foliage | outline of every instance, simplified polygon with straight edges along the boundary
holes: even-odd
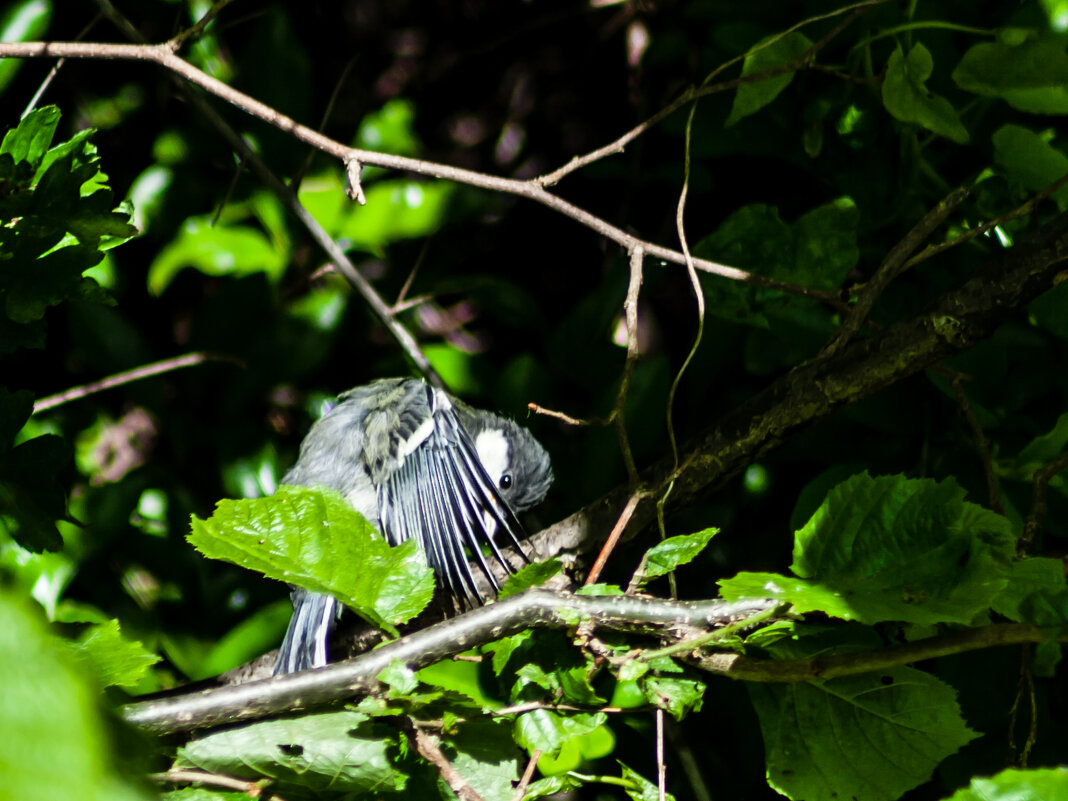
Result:
[[[0,798],[153,797],[145,777],[170,765],[259,781],[285,798],[452,797],[438,766],[415,746],[421,734],[484,799],[509,799],[530,757],[539,756],[526,797],[657,799],[656,730],[666,729],[667,797],[934,799],[1066,796],[1067,713],[1057,683],[1068,602],[1063,561],[1068,483],[1054,472],[1039,505],[1031,482],[1068,449],[1068,281],[1000,317],[996,333],[973,349],[853,404],[771,449],[751,450],[743,426],[726,432],[750,469],[616,549],[591,596],[770,597],[784,604],[775,619],[657,642],[633,632],[526,630],[418,672],[396,662],[380,674],[381,691],[337,705],[151,743],[113,719],[124,702],[236,668],[277,644],[288,619],[287,583],[333,593],[389,638],[434,619],[432,579],[410,543],[390,549],[337,494],[278,486],[308,427],[336,393],[375,377],[408,372],[401,350],[287,212],[284,200],[253,178],[166,77],[136,65],[67,60],[37,107],[18,120],[51,63],[0,58],[5,133],[0,153]],[[341,142],[520,180],[548,172],[615,139],[692,86],[698,96],[616,153],[569,174],[549,190],[646,240],[677,249],[676,214],[685,176],[687,248],[696,256],[848,300],[925,214],[958,185],[971,191],[924,246],[971,237],[904,271],[873,303],[872,328],[907,319],[1068,210],[1068,186],[1012,215],[1068,172],[1068,59],[1059,4],[882,3],[853,12],[828,2],[731,4],[700,0],[684,4],[465,4],[267,5],[249,17],[230,9],[178,52],[201,70]],[[355,262],[455,393],[518,417],[531,401],[592,420],[612,410],[623,368],[628,255],[568,217],[462,182],[365,166],[365,206],[347,200],[345,169],[287,135],[230,109],[224,115]],[[850,309],[774,285],[700,274],[705,332],[676,390],[670,390],[699,326],[686,268],[646,258],[638,307],[638,346],[622,418],[638,468],[670,456],[665,409],[683,452],[722,417],[795,366],[815,359]],[[814,664],[1011,625],[1040,627],[1047,639],[1031,648],[986,648],[828,678],[745,684],[698,669],[693,654],[737,655],[760,665]],[[628,479],[615,431],[524,419],[553,455],[557,487],[528,527],[565,517]],[[0,18],[2,41],[107,39],[86,11],[55,15],[48,0],[22,0]],[[207,355],[198,364],[34,412],[53,393],[190,351]],[[154,39],[194,22],[167,2],[131,11],[136,28]],[[503,598],[576,570],[574,551],[524,569],[505,586]],[[207,783],[165,787],[168,800],[247,797]],[[988,775],[1008,758],[1030,766]]]

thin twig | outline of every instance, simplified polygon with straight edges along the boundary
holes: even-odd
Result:
[[[150,778],[158,783],[189,784],[197,783],[210,785],[245,793],[251,798],[267,798],[276,801],[286,801],[281,796],[275,793],[263,794],[268,780],[251,781],[225,775],[202,771],[183,769],[175,769],[164,772],[150,774]]]
[[[178,357],[163,360],[118,373],[98,381],[74,387],[37,400],[34,405],[34,414],[40,413],[72,401],[97,393],[153,376],[197,365],[209,361],[228,362],[244,366],[240,360],[230,356],[200,352],[195,352]]]
[[[629,281],[627,294],[623,305],[627,334],[627,350],[618,393],[610,418],[616,429],[620,448],[628,476],[628,482],[632,490],[637,488],[639,481],[626,427],[624,410],[634,367],[640,355],[638,312],[638,301],[643,278],[643,268],[644,252],[640,246],[631,250],[629,261]]]
[[[535,749],[531,754],[526,767],[515,790],[512,801],[522,801],[526,793],[526,790],[533,776],[534,771],[540,758],[543,753],[541,749]]]
[[[438,772],[441,777],[461,801],[483,801],[482,797],[474,790],[464,777],[447,758],[438,745],[437,739],[423,730],[413,718],[404,718],[408,735],[419,754],[431,764]]]
[[[645,493],[636,490],[631,496],[604,544],[586,578],[584,585],[596,584],[607,561],[618,542],[633,514],[639,501],[644,497]]]
[[[945,242],[929,245],[905,263],[904,269],[909,269],[917,264],[942,252],[986,233],[990,230],[1033,211],[1038,204],[1068,183],[1068,173],[1067,173],[1015,209],[977,226]]]
[[[658,797],[659,801],[665,801],[666,793],[666,765],[664,755],[664,710],[661,708],[657,708],[655,713],[656,727],[656,755],[658,784]]]

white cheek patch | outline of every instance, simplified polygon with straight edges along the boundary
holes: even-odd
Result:
[[[480,460],[495,487],[499,487],[500,480],[507,470],[509,462],[509,445],[503,433],[499,430],[488,429],[480,433],[476,439],[475,446]]]

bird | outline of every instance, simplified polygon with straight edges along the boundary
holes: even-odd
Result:
[[[500,541],[512,546],[529,562],[520,542],[524,530],[515,515],[540,504],[552,484],[553,474],[548,453],[527,429],[504,417],[471,407],[445,391],[416,378],[384,378],[339,394],[337,405],[315,422],[302,442],[296,464],[282,477],[282,484],[311,487],[320,486],[336,490],[393,545],[415,538],[427,563],[461,609],[486,603],[467,553],[495,593],[500,587],[483,554],[483,546],[508,573],[515,572],[500,550]],[[343,607],[335,597],[294,587],[291,593],[294,610],[274,667],[275,676],[320,667],[328,663],[328,640]]]

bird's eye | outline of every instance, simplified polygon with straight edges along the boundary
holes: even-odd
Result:
[[[502,475],[499,481],[499,486],[502,490],[506,490],[511,488],[513,481],[512,476],[506,473]]]

